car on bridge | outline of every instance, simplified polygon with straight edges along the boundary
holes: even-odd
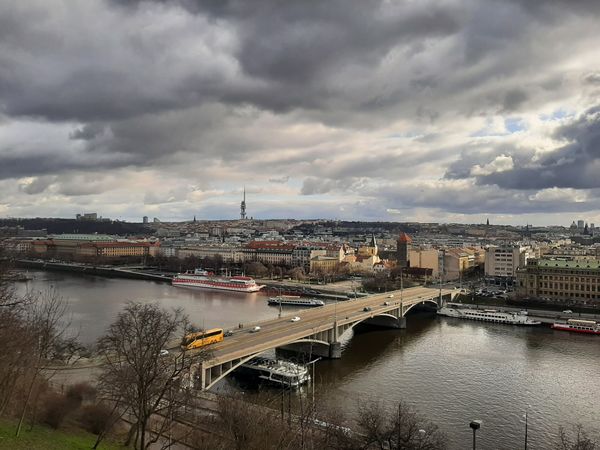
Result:
[[[261,327],[260,326],[257,326],[253,327],[250,331],[250,333],[255,333],[260,331],[261,329]]]
[[[297,322],[301,320],[301,318],[297,316],[294,317],[289,321],[293,322]]]
[[[227,330],[226,332],[225,330],[224,337],[229,337],[233,335],[233,331],[231,330]]]
[[[370,307],[364,307],[363,310],[364,312],[368,312],[372,310],[371,309]]]

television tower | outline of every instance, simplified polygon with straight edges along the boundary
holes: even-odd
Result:
[[[240,218],[241,220],[245,220],[246,218],[246,202],[245,191],[245,187],[244,185],[243,195],[243,199],[240,205]]]

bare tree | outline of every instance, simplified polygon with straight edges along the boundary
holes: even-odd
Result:
[[[557,450],[595,450],[600,448],[598,441],[589,436],[582,426],[583,425],[577,425],[572,427],[571,433],[561,426],[559,432]]]
[[[362,433],[364,443],[366,448],[374,448],[394,450],[441,450],[446,448],[445,437],[435,425],[425,420],[408,405],[401,402],[392,411],[386,410],[381,403],[370,402],[359,407],[358,426]]]
[[[52,374],[45,366],[54,361],[66,362],[70,360],[72,355],[78,348],[74,337],[67,336],[69,324],[66,320],[67,304],[54,288],[30,297],[21,319],[22,328],[20,336],[22,347],[19,352],[22,377],[26,382],[25,397],[22,406],[15,436],[19,436],[23,422],[25,417],[37,383],[41,381],[48,381]],[[34,406],[38,405],[36,400]]]
[[[99,340],[98,349],[106,362],[99,380],[101,392],[115,404],[119,404],[119,410],[132,418],[132,424],[126,444],[133,442],[135,449],[145,450],[158,441],[170,427],[173,415],[179,404],[187,398],[184,392],[191,382],[193,362],[197,362],[206,357],[206,351],[194,354],[193,358],[184,351],[171,351],[168,355],[164,354],[169,345],[178,344],[184,336],[187,323],[187,318],[180,309],[167,311],[154,304],[129,303],[109,328],[106,334]]]
[[[287,272],[287,275],[291,278],[295,279],[296,281],[300,280],[304,280],[306,277],[305,271],[303,267],[294,267]]]

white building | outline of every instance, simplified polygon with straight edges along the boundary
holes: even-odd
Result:
[[[490,246],[486,249],[485,258],[485,275],[492,277],[516,277],[516,272],[518,267],[524,267],[528,257],[527,248],[516,245],[503,245],[501,246]]]

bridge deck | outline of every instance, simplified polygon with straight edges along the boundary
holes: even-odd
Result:
[[[203,363],[206,368],[251,355],[260,353],[270,349],[291,343],[322,331],[332,329],[335,321],[339,325],[359,322],[367,318],[397,310],[400,306],[401,299],[404,310],[401,315],[410,307],[427,300],[437,300],[439,296],[439,289],[419,287],[405,289],[402,293],[397,291],[331,304],[316,308],[312,308],[286,315],[279,318],[245,325],[245,328],[234,330],[233,336],[226,337],[223,342],[211,346],[212,354],[210,360]],[[253,327],[258,325],[262,329],[255,333],[249,332]],[[293,316],[297,316],[302,319],[296,323],[290,321]],[[442,294],[447,295],[455,292],[451,290],[443,290]],[[372,310],[365,313],[364,307],[368,307]],[[388,305],[383,304],[388,301]]]

